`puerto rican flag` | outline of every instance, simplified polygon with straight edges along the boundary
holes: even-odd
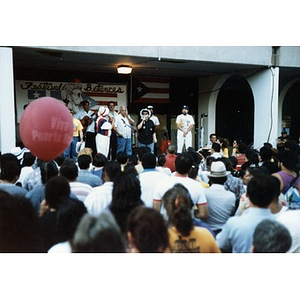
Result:
[[[138,77],[134,76],[131,76],[130,81],[130,101],[134,103],[161,104],[169,103],[169,87],[170,77],[156,77],[142,76]]]

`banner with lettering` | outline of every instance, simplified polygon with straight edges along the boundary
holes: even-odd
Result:
[[[116,111],[122,105],[127,106],[127,86],[124,84],[91,83],[78,83],[43,81],[27,81],[15,80],[17,118],[17,122],[20,122],[21,115],[25,106],[36,99],[43,97],[48,96],[64,101],[70,110],[77,112],[79,103],[83,100],[89,100],[90,104],[91,110],[97,111],[101,105],[106,106],[109,101],[114,101],[116,106]]]

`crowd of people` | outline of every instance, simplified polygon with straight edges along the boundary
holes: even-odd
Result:
[[[73,117],[81,123],[76,128],[82,132],[84,145],[78,149],[79,133],[67,150],[54,160],[45,162],[36,157],[27,149],[15,148],[1,156],[0,209],[0,252],[40,252],[57,253],[86,252],[130,253],[145,252],[174,253],[231,253],[264,252],[271,253],[300,252],[300,248],[299,157],[300,152],[298,144],[291,140],[286,140],[283,146],[275,148],[267,142],[258,150],[236,141],[230,147],[227,139],[211,133],[209,143],[201,149],[192,149],[190,132],[194,124],[186,105],[178,117],[178,127],[179,149],[170,142],[166,148],[166,154],[155,155],[154,145],[157,141],[155,134],[160,122],[153,117],[153,106],[142,109],[137,126],[122,105],[119,115],[115,113],[113,101],[107,108],[100,107],[97,118],[90,112],[88,104],[85,100],[82,104],[83,110]],[[138,130],[138,147],[132,152],[131,133]]]

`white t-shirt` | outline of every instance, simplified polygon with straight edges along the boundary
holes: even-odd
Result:
[[[93,188],[89,195],[85,198],[84,205],[86,206],[88,213],[92,215],[97,216],[104,211],[111,202],[112,198],[113,182],[104,182],[104,184],[98,187]]]
[[[201,183],[195,180],[188,177],[183,176],[176,173],[174,176],[168,176],[163,180],[162,180],[155,186],[153,194],[153,201],[162,201],[162,199],[165,193],[170,189],[177,183],[180,183],[187,188],[189,192],[194,205],[206,205],[207,201],[205,196],[204,189],[201,184]],[[167,218],[167,214],[162,204],[162,208],[161,213],[165,216],[163,217]]]
[[[291,247],[288,252],[289,253],[300,253],[300,210],[288,210],[284,212],[279,214],[276,218],[276,220],[285,226],[286,226],[290,233],[292,238],[292,243]]]
[[[164,173],[157,171],[150,171],[144,170],[143,172],[139,174],[139,178],[141,187],[141,198],[145,204],[145,206],[152,208],[153,206],[153,199],[154,185],[155,187],[158,182],[169,176]]]
[[[150,118],[150,120],[152,120],[155,126],[161,125],[160,124],[158,117],[157,117],[154,115],[153,114]]]
[[[188,128],[191,124],[193,125],[195,124],[194,120],[192,116],[188,114],[184,115],[185,114],[180,114],[182,115],[178,115],[176,119],[176,125],[177,123],[179,127],[183,129],[188,129]]]

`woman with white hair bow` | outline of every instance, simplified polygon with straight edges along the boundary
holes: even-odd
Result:
[[[97,131],[96,139],[96,143],[97,153],[100,153],[108,157],[110,142],[111,129],[114,127],[114,122],[110,116],[108,115],[109,111],[109,109],[102,106],[99,109],[98,114],[98,118],[96,122],[96,133]],[[105,118],[108,117],[109,121]]]

